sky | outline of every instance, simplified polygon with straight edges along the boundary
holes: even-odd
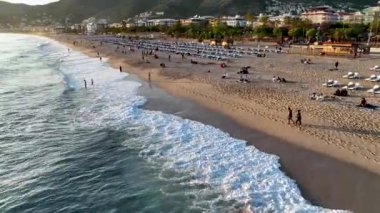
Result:
[[[0,1],[4,1],[12,3],[22,3],[32,5],[40,5],[49,3],[58,1],[60,0],[0,0]]]

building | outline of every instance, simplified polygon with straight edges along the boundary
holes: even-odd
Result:
[[[371,7],[369,7],[363,10],[364,16],[363,20],[365,24],[366,23],[371,23],[374,19],[378,19],[380,14],[380,1],[378,1],[377,6]]]
[[[329,6],[318,6],[316,7],[312,7],[310,8],[306,11],[301,14],[301,18],[305,19],[309,19],[312,23],[316,24],[329,23],[335,23],[339,21],[339,15]]]
[[[121,23],[113,23],[108,25],[110,26],[108,27],[113,28],[123,28],[123,24]]]
[[[178,21],[174,19],[152,19],[147,21],[146,22],[146,26],[150,27],[153,26],[171,26],[173,25]]]
[[[180,21],[183,26],[187,26],[191,24],[198,25],[206,25],[210,23],[210,21],[214,19],[214,17],[212,16],[202,16],[194,15],[196,16],[186,19],[181,19]]]
[[[96,32],[101,32],[106,29],[108,28],[108,20],[106,19],[100,19],[96,21]]]
[[[247,25],[247,20],[245,18],[238,15],[231,17],[224,17],[222,20],[222,22],[225,22],[227,26],[234,27],[246,27]]]
[[[108,23],[107,19],[100,19],[98,20],[94,17],[92,17],[88,19],[82,21],[82,26],[84,26],[85,32],[88,34],[95,34],[102,31],[107,28],[108,28]]]
[[[74,31],[80,32],[84,30],[82,29],[84,29],[82,25],[78,24],[74,24],[70,26],[71,31],[72,30],[76,30]]]
[[[317,53],[323,55],[334,55],[332,56],[340,55],[351,56],[356,57],[358,53],[359,44],[353,43],[341,43],[329,42],[325,42],[325,43],[313,45],[310,45],[310,48],[313,52],[315,54]]]
[[[356,24],[363,23],[364,21],[364,14],[358,11],[358,12],[351,13],[347,13],[343,12],[344,13],[339,13],[339,21],[344,22],[342,23],[347,23],[351,24],[358,23]]]

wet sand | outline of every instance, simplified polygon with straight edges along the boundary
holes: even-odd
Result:
[[[380,177],[376,174],[360,168],[354,165],[339,161],[331,157],[307,150],[301,147],[287,143],[280,139],[238,124],[237,122],[222,114],[206,108],[190,100],[172,96],[155,86],[140,80],[136,77],[132,76],[132,80],[138,80],[143,84],[138,93],[147,98],[147,102],[143,107],[144,109],[158,111],[179,116],[180,117],[201,122],[205,124],[211,125],[229,133],[232,137],[244,140],[264,152],[276,155],[280,157],[281,169],[298,184],[304,197],[315,205],[333,209],[345,209],[364,213],[377,212],[380,208]]]

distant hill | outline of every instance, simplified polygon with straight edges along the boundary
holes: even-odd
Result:
[[[232,15],[239,14],[243,15],[248,12],[256,14],[269,11],[273,13],[282,13],[289,12],[293,6],[300,8],[315,5],[327,4],[336,8],[353,9],[361,9],[365,6],[370,5],[375,5],[378,0],[320,0],[316,1],[304,0],[60,0],[62,1],[40,6],[30,6],[19,4],[11,4],[0,1],[0,23],[19,23],[23,18],[23,22],[29,23],[35,21],[48,24],[53,20],[61,23],[69,19],[71,23],[79,22],[84,19],[93,16],[97,17],[108,18],[112,21],[118,21],[138,14],[145,11],[164,11],[167,17],[171,17],[175,18],[182,17],[187,17],[195,15]]]

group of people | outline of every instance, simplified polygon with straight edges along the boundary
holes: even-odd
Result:
[[[322,93],[318,94],[315,92],[313,93],[312,93],[311,97],[310,95],[311,100],[320,100],[324,99],[324,94]]]
[[[334,94],[336,96],[348,96],[348,91],[345,89],[339,90],[341,89],[337,89]]]
[[[290,123],[291,121],[294,125],[299,126],[303,125],[302,124],[302,119],[301,110],[297,110],[296,119],[294,122],[293,117],[293,112],[291,108],[289,106],[288,108],[288,124],[292,124]]]
[[[84,81],[84,87],[87,88],[87,82],[85,78]],[[91,79],[91,80],[91,84],[93,87],[94,83],[93,79]]]
[[[273,76],[272,80],[273,82],[282,83],[286,83],[287,82],[285,78],[282,78],[278,76]]]
[[[309,59],[303,58],[305,59],[302,59],[299,61],[303,64],[312,64],[310,57]]]

